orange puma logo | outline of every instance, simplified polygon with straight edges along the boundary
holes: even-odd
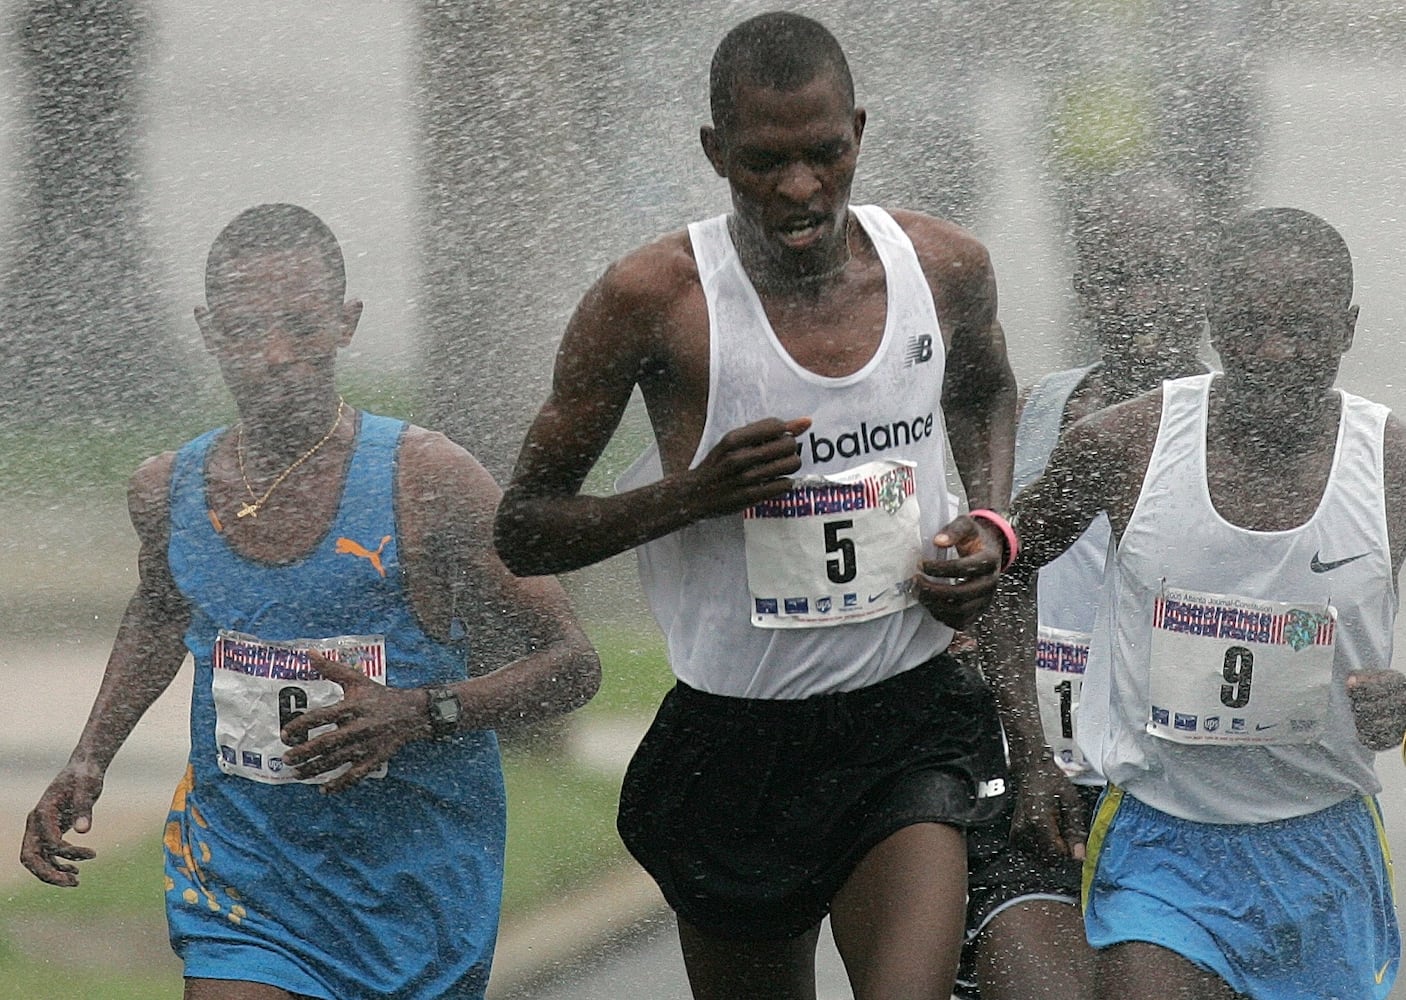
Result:
[[[378,547],[375,551],[369,550],[354,540],[344,537],[338,537],[335,550],[339,554],[349,554],[355,557],[367,559],[382,578],[386,577],[386,573],[381,561],[381,553],[391,539],[391,534],[382,538]]]

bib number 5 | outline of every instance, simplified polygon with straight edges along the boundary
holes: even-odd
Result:
[[[855,556],[855,546],[853,540],[841,536],[840,532],[853,528],[853,519],[842,519],[824,523],[825,552],[836,556],[826,560],[827,579],[836,584],[844,584],[853,581],[858,573]]]

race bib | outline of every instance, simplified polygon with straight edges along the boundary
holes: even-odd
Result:
[[[914,463],[877,460],[834,475],[800,477],[785,495],[750,506],[743,514],[747,572],[754,626],[765,628],[823,627],[867,621],[897,612],[916,603],[912,581],[918,567],[922,545]]]
[[[1312,743],[1320,739],[1330,695],[1337,611],[1329,605],[1299,605],[1164,588],[1155,601],[1151,641],[1150,704],[1147,733],[1184,744],[1261,745]]]
[[[304,781],[283,768],[283,756],[289,746],[281,741],[280,730],[300,714],[340,702],[343,696],[342,687],[324,678],[309,664],[308,649],[316,649],[327,658],[358,667],[368,678],[384,686],[386,679],[384,636],[350,636],[288,642],[272,642],[221,629],[214,645],[212,691],[216,717],[215,734],[219,768],[225,773],[271,784],[298,782],[322,784],[345,772],[350,764]],[[309,739],[336,727],[324,726],[309,731]],[[384,764],[368,776],[384,777],[388,770]]]
[[[1041,626],[1038,631],[1036,663],[1036,683],[1041,723],[1046,743],[1052,750],[1054,759],[1066,776],[1075,776],[1088,770],[1087,764],[1074,742],[1075,726],[1083,679],[1089,652],[1090,638],[1088,634],[1062,630]]]

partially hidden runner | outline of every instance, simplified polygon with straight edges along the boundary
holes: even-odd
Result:
[[[1070,856],[1050,858],[1029,842],[1008,847],[1015,795],[998,823],[971,833],[977,862],[971,873],[968,924],[958,995],[973,1000],[1077,1000],[1093,996],[1093,952],[1086,946],[1078,904],[1084,840],[1090,811],[1104,780],[1079,752],[1073,730],[1088,645],[1100,603],[1109,531],[1106,517],[1099,515],[1068,551],[1040,570],[1038,596],[1039,652],[1032,663],[1025,648],[1000,641],[1008,622],[990,612],[976,624],[978,662],[999,693],[1008,681],[1038,684],[1040,732],[1032,743],[1021,725],[1009,727],[1013,772],[1024,773],[1027,759],[1046,754],[1040,777],[1060,796],[1071,797],[1060,832]],[[1206,372],[1197,352],[1204,338],[1205,316],[1200,277],[1205,245],[1191,201],[1174,183],[1146,169],[1134,169],[1110,176],[1085,191],[1072,212],[1075,265],[1073,283],[1081,317],[1101,351],[1094,363],[1046,375],[1030,389],[1021,406],[1015,446],[1014,492],[1018,493],[1041,474],[1059,436],[1084,416],[1157,388],[1163,380]],[[1016,657],[1003,663],[998,652]]]

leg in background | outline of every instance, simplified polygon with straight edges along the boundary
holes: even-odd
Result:
[[[1010,906],[995,916],[976,939],[976,965],[982,1000],[1092,1000],[1094,993],[1096,954],[1086,941],[1078,904],[1051,899],[1030,899]]]

